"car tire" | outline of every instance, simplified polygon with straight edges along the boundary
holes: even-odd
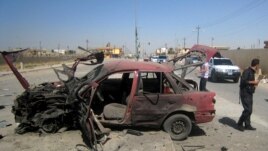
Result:
[[[238,83],[239,79],[239,77],[233,79],[234,83]]]
[[[211,81],[213,82],[217,82],[217,79],[214,69],[211,74]]]
[[[187,138],[191,131],[192,127],[192,123],[189,117],[185,115],[181,114],[176,114],[171,116],[167,119],[166,119],[163,125],[163,127],[164,131],[168,132],[173,140],[182,140]]]
[[[42,130],[43,130],[47,133],[54,133],[58,130],[59,130],[58,120],[56,119],[48,119],[44,121],[43,120],[42,128],[41,126]]]

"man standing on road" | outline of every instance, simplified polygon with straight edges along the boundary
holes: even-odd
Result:
[[[252,127],[250,121],[250,117],[252,113],[253,103],[253,94],[255,91],[255,89],[259,82],[259,80],[255,80],[255,73],[259,68],[260,59],[253,59],[251,63],[251,67],[243,71],[240,82],[240,96],[242,104],[244,109],[240,118],[238,122],[238,130],[242,131],[247,130],[256,130],[256,128]],[[245,127],[243,127],[243,124],[245,124]]]
[[[201,67],[200,71],[201,75],[200,82],[200,86],[199,90],[202,91],[209,91],[206,89],[206,85],[207,81],[209,72],[208,62],[205,62]]]

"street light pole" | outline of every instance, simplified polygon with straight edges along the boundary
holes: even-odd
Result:
[[[184,37],[183,39],[184,43],[183,44],[183,48],[185,48],[186,38]]]
[[[43,42],[39,41],[39,49],[42,50],[42,43]]]
[[[200,26],[199,25],[196,27],[197,31],[197,44],[199,44],[199,34]]]
[[[213,47],[214,36],[213,38],[212,36],[211,43],[211,47]]]
[[[86,43],[86,48],[88,51],[88,44],[89,42],[87,38]]]

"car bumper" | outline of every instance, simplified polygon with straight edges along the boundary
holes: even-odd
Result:
[[[226,73],[228,72],[215,72],[216,77],[222,79],[232,79],[239,78],[241,74],[240,72]]]
[[[195,116],[195,120],[196,124],[210,122],[214,119],[215,115],[215,110],[211,110],[213,111],[203,112],[196,112]]]
[[[159,60],[156,62],[161,63],[163,63],[167,61],[165,60]]]

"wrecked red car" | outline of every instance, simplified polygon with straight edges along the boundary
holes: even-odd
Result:
[[[215,102],[214,98],[215,94],[214,92],[202,92],[196,91],[194,87],[187,82],[176,75],[172,67],[166,65],[154,63],[129,61],[122,60],[107,63],[95,68],[101,73],[95,74],[101,78],[96,79],[96,92],[99,93],[91,104],[91,108],[101,123],[105,126],[110,126],[119,125],[125,126],[162,128],[169,133],[172,139],[179,140],[186,138],[190,132],[192,127],[192,123],[203,123],[212,121],[215,114],[214,104]],[[82,95],[86,92],[80,91],[77,96],[81,98],[86,98]]]
[[[75,62],[72,67],[63,66],[63,70],[54,69],[60,80],[59,82],[43,83],[36,87],[30,88],[28,83],[16,69],[12,63],[13,59],[19,52],[0,52],[26,91],[16,98],[12,112],[14,113],[16,122],[21,123],[15,131],[21,134],[30,131],[41,130],[47,132],[56,132],[63,127],[72,128],[80,128],[87,139],[89,146],[94,148],[100,138],[109,133],[109,129],[105,128],[117,126],[124,127],[142,127],[163,129],[170,134],[171,138],[175,140],[179,140],[187,138],[192,128],[192,124],[198,124],[212,121],[215,115],[215,105],[214,92],[198,92],[197,83],[192,80],[187,80],[175,74],[175,70],[183,68],[177,68],[168,64],[160,64],[148,62],[142,62],[123,60],[102,63],[104,58],[103,53],[99,52],[94,52],[84,58],[78,58]],[[85,61],[89,61],[89,65],[100,64],[84,76],[79,78],[74,76],[75,71],[78,64]],[[62,75],[67,76],[66,81],[61,78]],[[180,59],[174,59],[170,61],[175,62]]]

